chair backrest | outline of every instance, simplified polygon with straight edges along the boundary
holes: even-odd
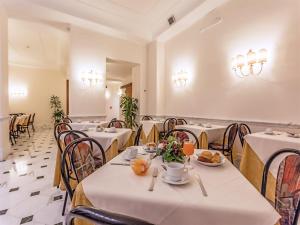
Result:
[[[17,116],[17,115],[13,115],[11,118],[9,126],[9,129],[12,133],[14,130],[15,123]]]
[[[81,182],[83,179],[92,173],[98,168],[106,163],[105,153],[101,145],[94,139],[89,137],[85,137],[76,139],[67,145],[63,153],[61,164],[61,172],[64,184],[72,200],[73,195],[73,191],[70,184],[70,180],[75,176],[77,183]],[[97,167],[93,154],[93,147],[100,149],[100,155],[96,158],[101,161]],[[70,169],[68,165],[68,159],[71,164]]]
[[[227,150],[225,148],[226,143],[227,143],[227,147],[228,149],[232,149],[235,139],[237,135],[238,129],[238,124],[236,123],[232,123],[234,124],[230,124],[226,129],[224,133],[223,140],[223,149]]]
[[[249,126],[247,124],[243,123],[239,124],[238,132],[240,141],[243,147],[244,143],[244,138],[247,134],[251,134],[251,130]]]
[[[197,137],[192,131],[185,129],[172,129],[174,130],[170,130],[165,136],[164,139],[166,139],[170,136],[172,135],[173,136],[179,141],[183,144],[185,140],[186,141],[191,141],[190,138],[191,137],[193,137],[194,141],[195,145],[196,143],[196,148],[199,149],[200,147],[199,141]]]
[[[93,224],[102,225],[151,225],[155,225],[145,221],[135,218],[124,215],[109,212],[89,207],[80,206],[73,209],[67,214],[66,219],[66,225],[73,225],[73,220],[76,218],[86,220],[93,223]]]
[[[61,144],[61,142],[63,143],[65,147],[69,144],[76,139],[86,137],[88,137],[88,135],[81,131],[75,130],[66,130],[61,132],[58,134],[57,143],[60,151],[62,154],[64,150]]]
[[[110,128],[110,127],[121,128],[126,128],[126,124],[125,121],[119,120],[114,120],[110,121],[110,122],[107,127]]]
[[[176,124],[177,124],[177,122],[176,118],[167,118],[164,122],[163,127],[164,133],[170,132],[169,131],[174,129]]]
[[[292,149],[281,149],[270,156],[264,167],[261,190],[261,193],[265,198],[268,175],[270,167],[275,158],[282,154],[288,154],[280,163],[277,175],[275,197],[275,208],[281,216],[280,223],[282,225],[297,225],[300,209],[300,154],[300,150]]]
[[[152,120],[154,119],[150,116],[146,115],[142,117],[142,121],[145,120]]]
[[[138,129],[136,135],[134,142],[134,145],[137,146],[139,145],[141,136],[141,133],[143,125],[141,124]]]
[[[187,121],[185,119],[181,118],[177,119],[177,125],[182,125],[187,124]]]
[[[34,123],[35,117],[35,113],[33,113],[30,123]]]
[[[68,123],[72,123],[72,120],[68,117],[64,117],[63,120],[63,122]]]
[[[54,128],[54,136],[56,140],[57,141],[58,141],[58,137],[59,133],[60,133],[67,130],[72,130],[72,128],[69,124],[62,122],[57,124],[56,124]]]
[[[30,113],[26,119],[26,121],[25,125],[28,126],[30,125],[31,119],[31,115]]]

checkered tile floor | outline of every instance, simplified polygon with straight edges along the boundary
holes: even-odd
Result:
[[[17,139],[17,144],[11,147],[12,151],[7,160],[0,162],[0,225],[16,225],[20,224],[31,225],[64,225],[64,218],[61,214],[62,210],[64,193],[55,187],[52,187],[56,154],[57,147],[54,139],[52,130],[45,130],[40,132],[36,132],[29,138],[26,133]]]

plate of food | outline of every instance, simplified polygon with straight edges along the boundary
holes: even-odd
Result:
[[[220,153],[215,151],[205,150],[201,150],[200,152],[196,154],[196,161],[201,164],[206,166],[215,167],[220,166],[224,164],[226,160],[225,161],[225,156]]]
[[[157,145],[153,142],[151,142],[147,143],[144,147],[144,150],[148,153],[155,153],[157,149]]]

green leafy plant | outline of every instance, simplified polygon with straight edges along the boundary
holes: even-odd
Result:
[[[52,118],[55,123],[59,123],[63,118],[64,116],[64,112],[62,106],[62,104],[58,96],[52,95],[50,98],[50,106],[52,110]]]
[[[133,128],[138,126],[137,122],[136,121],[135,122],[138,111],[138,99],[130,97],[131,96],[122,95],[124,96],[121,96],[120,106],[122,110],[122,114],[126,123],[127,127],[132,129]]]
[[[170,162],[178,162],[183,163],[184,161],[184,156],[185,156],[182,150],[182,143],[178,141],[175,137],[171,136],[169,136],[167,140],[164,140],[159,144],[158,149],[156,155],[161,155],[163,159],[163,161]]]

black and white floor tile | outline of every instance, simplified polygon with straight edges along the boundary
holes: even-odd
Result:
[[[52,185],[54,172],[57,147],[53,135],[52,130],[45,130],[40,132],[35,132],[30,138],[25,134],[17,139],[17,144],[11,147],[12,151],[7,160],[0,162],[0,225],[17,225],[21,224],[28,225],[64,225],[64,218],[61,214],[62,210],[64,193]]]

